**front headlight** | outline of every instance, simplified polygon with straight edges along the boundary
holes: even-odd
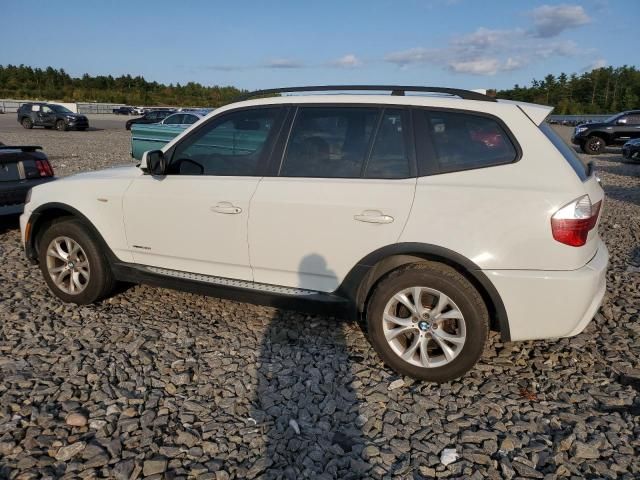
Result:
[[[587,127],[576,127],[575,131],[577,133],[575,134],[581,133],[587,130],[589,128]]]

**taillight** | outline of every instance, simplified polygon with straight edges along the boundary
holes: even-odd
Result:
[[[48,160],[36,160],[35,163],[40,177],[49,177],[53,176],[53,170]]]
[[[594,228],[597,223],[602,201],[592,205],[591,201],[588,195],[584,195],[559,209],[551,218],[551,223],[553,238],[562,243],[571,246],[577,247],[585,245],[589,232]]]

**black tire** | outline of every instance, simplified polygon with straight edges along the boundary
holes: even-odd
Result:
[[[33,124],[32,120],[28,117],[24,117],[21,121],[21,125],[26,129],[31,129],[33,128]]]
[[[606,142],[602,138],[595,136],[590,136],[584,143],[582,147],[583,152],[589,155],[595,155],[600,154],[604,152],[606,147]]]
[[[57,122],[56,120],[55,126],[56,130],[61,131],[65,131],[68,129],[64,120],[58,120]]]
[[[89,304],[108,296],[113,290],[115,286],[115,281],[107,260],[100,252],[99,242],[94,238],[87,227],[80,220],[73,218],[66,218],[52,222],[40,236],[38,244],[38,257],[40,268],[46,283],[54,294],[65,302],[80,304]],[[90,275],[82,291],[76,294],[71,294],[59,288],[55,283],[48,270],[47,263],[47,250],[53,240],[59,237],[68,237],[77,243],[82,249],[88,262]]]
[[[475,365],[482,354],[489,330],[489,318],[487,308],[480,294],[464,276],[449,266],[434,262],[421,262],[407,265],[394,270],[378,283],[370,297],[366,312],[368,335],[371,343],[386,365],[401,374],[417,379],[440,383],[450,381],[463,375]],[[422,367],[404,360],[393,349],[385,337],[383,315],[387,304],[399,291],[417,286],[429,288],[443,293],[453,301],[463,316],[466,329],[466,337],[458,354],[444,366]]]

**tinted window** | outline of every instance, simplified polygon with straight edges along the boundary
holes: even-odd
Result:
[[[264,108],[247,110],[229,113],[217,119],[213,119],[177,144],[174,151],[170,168],[171,173],[191,175],[196,174],[230,176],[249,176],[256,175],[259,161],[270,132],[275,122],[279,108]]]
[[[584,163],[580,159],[573,148],[563,141],[561,137],[556,132],[551,125],[544,121],[539,128],[568,162],[582,181],[587,180],[587,169]]]
[[[323,107],[306,107],[298,110],[279,175],[295,177],[352,178],[360,177],[379,113],[377,108]]]
[[[487,117],[465,113],[418,110],[417,115],[424,115],[425,124],[431,139],[433,151],[440,173],[485,167],[513,162],[517,157],[517,151],[506,132],[496,120]]]
[[[158,114],[155,112],[150,112],[146,114],[146,118],[151,120],[155,120],[158,119]]]
[[[632,115],[628,115],[625,117],[627,121],[627,125],[640,125],[640,114],[630,114]]]
[[[183,120],[183,124],[192,124],[198,121],[199,119],[197,116],[189,114],[185,114]]]
[[[180,124],[184,123],[183,121],[184,115],[182,114],[177,114],[166,117],[166,118],[163,122],[164,124],[171,125]]]
[[[410,176],[409,160],[406,149],[405,135],[406,121],[405,116],[401,110],[390,109],[386,109],[383,115],[379,125],[371,155],[367,163],[364,176],[367,178],[406,178]]]

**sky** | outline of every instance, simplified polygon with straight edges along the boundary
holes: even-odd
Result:
[[[0,63],[62,68],[72,75],[142,75],[149,81],[184,84],[192,80],[207,85],[229,85],[249,89],[321,84],[393,84],[443,86],[462,88],[510,88],[515,84],[528,85],[533,78],[541,78],[550,73],[580,73],[600,66],[640,65],[640,0],[523,1],[511,0],[330,0],[317,1],[187,0],[115,0],[87,1],[1,0]]]

